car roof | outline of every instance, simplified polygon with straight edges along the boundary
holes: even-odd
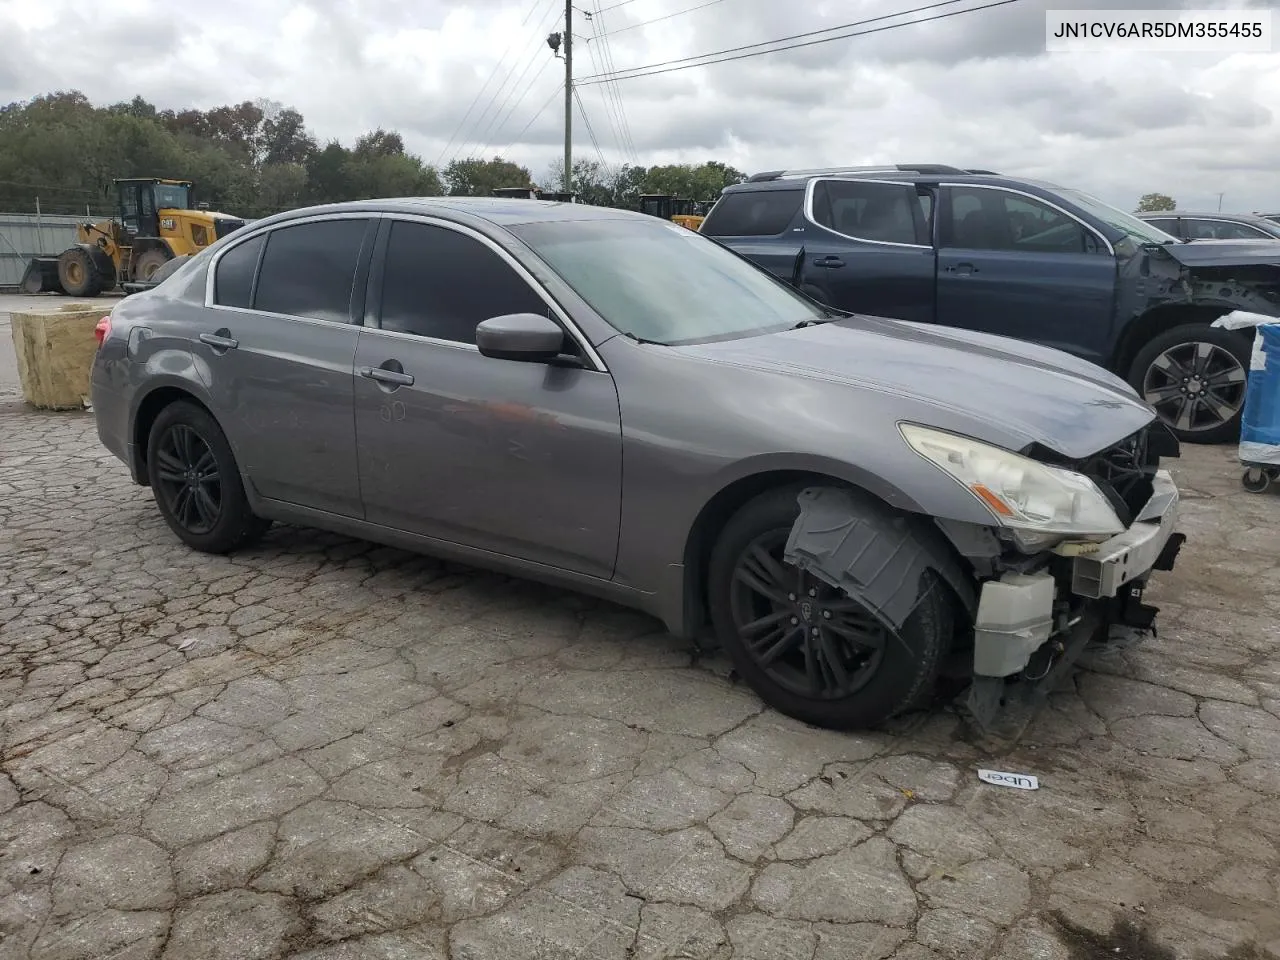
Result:
[[[990,186],[1002,186],[1017,189],[1029,186],[1050,193],[1063,190],[1058,185],[1033,179],[1004,175],[988,171],[965,170],[934,165],[899,165],[895,167],[861,168],[832,168],[828,170],[774,171],[755,175],[749,181],[724,187],[723,194],[772,190],[803,190],[811,180],[825,178],[874,180],[932,184],[945,183],[967,183]]]
[[[457,220],[484,221],[502,227],[528,223],[636,218],[647,221],[654,220],[651,216],[631,211],[578,203],[497,197],[480,197],[448,196],[444,197],[413,197],[373,199],[318,205],[291,210],[256,222],[255,227],[269,221],[273,224],[320,214],[361,212],[382,213],[430,214]]]
[[[1246,222],[1260,220],[1266,218],[1253,214],[1228,213],[1220,212],[1201,212],[1180,210],[1172,211],[1150,211],[1136,214],[1139,218],[1144,219],[1178,217],[1214,219],[1242,221]]]

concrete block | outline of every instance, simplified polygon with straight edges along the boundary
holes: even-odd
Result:
[[[22,393],[25,401],[38,409],[58,410],[83,409],[88,399],[91,368],[97,347],[94,331],[97,322],[110,311],[110,305],[96,306],[69,303],[55,311],[18,313],[11,314],[11,329]]]

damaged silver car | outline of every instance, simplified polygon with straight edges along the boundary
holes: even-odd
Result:
[[[490,198],[369,201],[298,210],[253,223],[186,262],[161,284],[120,301],[101,325],[91,390],[99,437],[152,493],[169,528],[191,548],[214,553],[251,549],[274,521],[322,528],[586,591],[653,614],[681,638],[715,637],[759,696],[782,712],[818,725],[843,728],[873,725],[924,701],[946,663],[963,662],[973,716],[990,721],[1010,692],[1068,668],[1086,642],[1128,642],[1153,630],[1154,609],[1142,601],[1149,574],[1171,568],[1180,545],[1177,491],[1161,460],[1178,454],[1177,440],[1127,384],[1096,366],[1048,348],[977,332],[842,313],[822,306],[710,239],[647,216],[575,204]]]

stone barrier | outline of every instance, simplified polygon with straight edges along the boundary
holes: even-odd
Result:
[[[11,327],[22,394],[25,401],[38,409],[55,410],[83,409],[88,403],[90,373],[97,346],[94,331],[97,322],[110,311],[110,305],[92,306],[82,303],[63,304],[57,311],[11,313]]]

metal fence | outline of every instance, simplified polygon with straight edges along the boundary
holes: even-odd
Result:
[[[0,213],[0,289],[17,287],[29,261],[35,256],[56,256],[75,242],[77,224],[83,221],[83,217],[51,215],[33,215]]]

